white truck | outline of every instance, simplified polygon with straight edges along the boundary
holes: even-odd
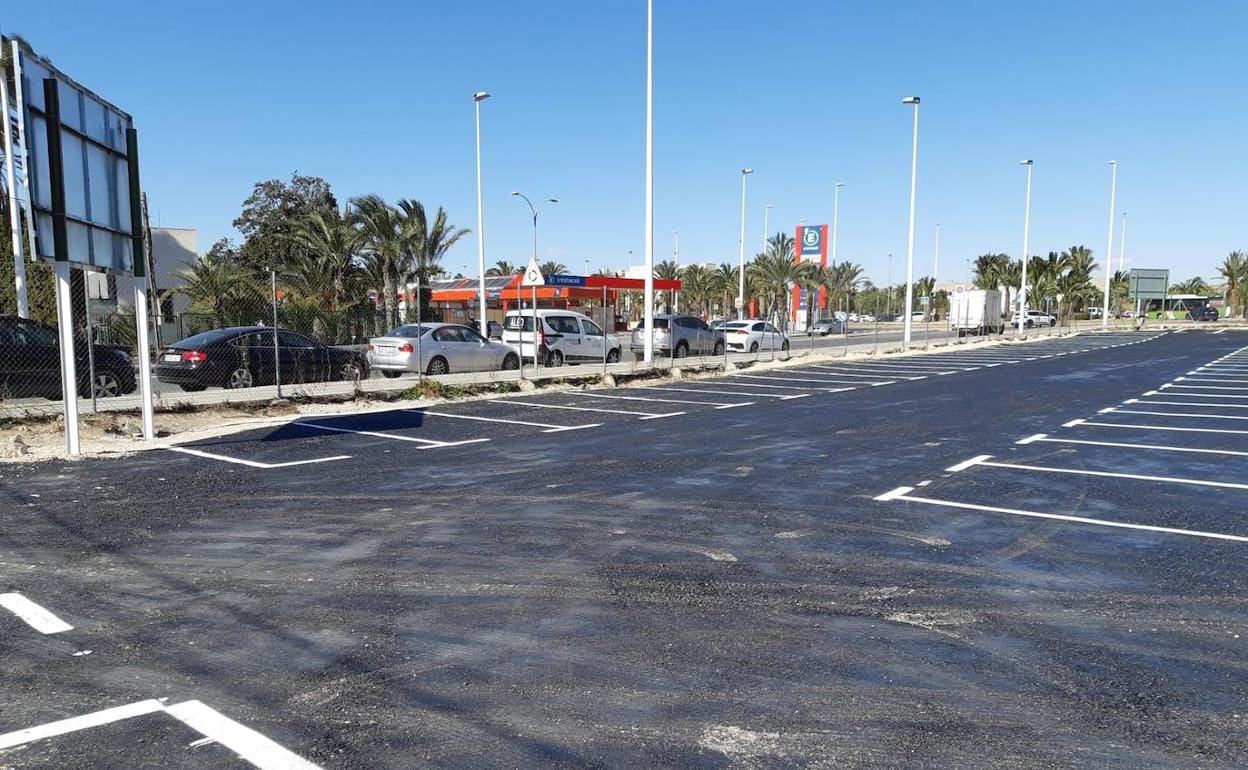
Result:
[[[997,290],[967,289],[958,285],[952,294],[949,316],[949,328],[960,337],[970,334],[1000,334],[1004,326],[1001,309],[1001,293]]]

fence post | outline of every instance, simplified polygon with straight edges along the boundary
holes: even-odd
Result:
[[[276,391],[277,400],[282,398],[281,379],[281,370],[280,349],[278,339],[278,317],[276,287],[276,274],[275,270],[271,270],[271,292],[273,335],[273,346],[275,373]]]

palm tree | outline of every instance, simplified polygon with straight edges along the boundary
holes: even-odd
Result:
[[[927,306],[923,308],[925,318],[930,319],[934,301],[933,295],[935,290],[935,278],[931,276],[923,276],[916,281],[914,287],[913,295],[918,298],[925,297],[929,298]],[[916,312],[912,308],[910,312]]]
[[[1173,294],[1181,294],[1206,295],[1211,293],[1212,289],[1206,281],[1199,276],[1195,276],[1184,281],[1171,286],[1169,291]]]
[[[757,256],[747,268],[747,275],[754,290],[765,302],[765,316],[770,318],[783,328],[787,326],[789,288],[801,281],[805,280],[814,263],[797,264],[794,259],[794,239],[786,233],[781,232],[769,239],[766,252]]]
[[[1244,318],[1248,318],[1248,254],[1238,250],[1230,253],[1224,260],[1218,270],[1225,283],[1225,301],[1232,311],[1237,307]]]
[[[465,228],[457,228],[449,224],[447,213],[442,207],[438,207],[431,222],[422,203],[411,199],[398,200],[402,236],[401,249],[401,278],[405,283],[413,278],[420,279],[420,292],[417,298],[416,319],[424,320],[424,310],[431,295],[429,280],[435,273],[441,272],[440,262],[448,250],[471,231]]]
[[[504,260],[500,260],[493,266],[487,269],[486,276],[513,276],[523,271],[522,267]]]
[[[358,268],[357,261],[364,239],[355,215],[349,204],[341,210],[334,208],[313,210],[305,220],[298,222],[290,239],[300,247],[301,256],[284,271],[284,280],[288,286],[306,297],[318,299],[320,306],[330,318],[347,303],[346,292],[348,279]]]
[[[370,194],[351,200],[358,213],[363,241],[363,250],[369,261],[369,273],[380,282],[385,317],[383,325],[389,327],[397,325],[398,319],[397,291],[403,265],[406,234],[402,215],[378,195]]]
[[[223,328],[227,304],[256,294],[247,273],[232,262],[214,257],[210,254],[204,254],[193,261],[184,262],[185,268],[176,272],[183,285],[170,291],[170,294],[180,293],[190,297],[193,309],[210,313],[213,328]]]
[[[709,305],[710,299],[715,293],[712,284],[715,273],[702,265],[694,264],[681,268],[679,277],[682,282],[681,292],[689,304],[697,308],[699,313],[705,315],[709,318]]]
[[[667,280],[674,280],[680,278],[680,271],[676,263],[670,260],[664,260],[655,265],[653,274],[656,279]],[[672,308],[673,292],[669,291],[666,294],[666,312],[671,312]],[[662,308],[662,300],[656,295],[656,301]]]
[[[714,273],[713,283],[715,290],[720,296],[720,315],[726,318],[731,315],[729,308],[731,300],[736,299],[739,287],[739,272],[737,267],[727,263],[721,263]]]
[[[567,274],[568,268],[561,263],[554,261],[548,261],[540,264],[540,269],[543,275],[546,276],[554,274]]]

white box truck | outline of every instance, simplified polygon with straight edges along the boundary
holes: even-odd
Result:
[[[1001,294],[998,290],[969,289],[959,286],[952,293],[949,317],[950,330],[956,332],[959,337],[969,334],[1000,334],[1004,326],[1001,310]]]

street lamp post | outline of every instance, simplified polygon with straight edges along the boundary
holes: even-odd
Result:
[[[1026,182],[1025,211],[1022,256],[1022,272],[1018,303],[1017,333],[1021,336],[1025,326],[1028,299],[1027,294],[1028,253],[1029,245],[1029,223],[1031,196],[1033,161],[1029,159],[1020,161],[1020,165],[1024,165],[1027,171]]]
[[[674,263],[679,276],[679,229],[672,232],[674,238],[673,247],[673,253]],[[680,293],[677,291],[673,293],[673,313],[679,313],[679,305]]]
[[[845,183],[839,182],[834,185],[834,210],[832,234],[832,259],[834,266],[837,262],[837,251],[839,220],[839,197],[841,190],[845,185]]]
[[[510,195],[522,198],[530,209],[532,215],[533,233],[533,261],[537,262],[538,252],[538,214],[543,203],[558,203],[557,199],[551,198],[541,201],[536,205],[525,195],[517,191],[513,191]],[[537,311],[537,290],[536,285],[533,289],[532,309],[533,321],[533,335],[532,342],[534,358],[534,369],[536,373],[539,367],[538,356],[539,325]],[[521,364],[523,364],[522,345],[521,346]]]
[[[653,364],[654,342],[654,321],[653,317],[654,289],[653,231],[654,226],[653,145],[653,0],[648,0],[647,7],[646,99],[645,158],[645,204],[644,247],[645,251],[644,296],[644,309],[643,362],[647,365]]]
[[[764,222],[762,246],[762,253],[766,252],[769,233],[769,220],[770,210],[775,207],[774,204],[766,204],[764,207]]]
[[[1125,272],[1125,242],[1127,219],[1127,214],[1124,210],[1122,214],[1122,224],[1120,232],[1119,259],[1119,272]]]
[[[1114,228],[1114,219],[1116,204],[1116,183],[1117,161],[1112,159],[1109,163],[1111,170],[1111,194],[1108,221],[1108,230],[1102,315],[1102,330],[1108,330],[1108,316],[1109,312],[1112,270],[1112,251]]]
[[[886,300],[886,313],[891,315],[891,310],[892,288],[891,282],[893,254],[889,252],[888,257],[888,286]]]
[[[940,240],[941,223],[936,224],[934,251],[933,278],[931,292],[928,298],[928,305],[925,309],[925,315],[929,317],[934,316],[936,304],[935,300],[937,289],[939,270]]]
[[[482,173],[481,150],[481,102],[490,97],[489,92],[479,91],[474,94],[475,119],[476,127],[476,173],[477,195],[477,231],[479,282],[478,293],[480,329],[484,337],[488,335],[485,277],[485,257],[483,213]],[[416,304],[420,307],[419,297]]]
[[[910,96],[903,99],[902,104],[913,105],[912,172],[911,177],[906,279],[903,342],[903,349],[908,349],[911,340],[912,332],[913,270],[913,259],[915,228],[915,211],[917,184],[917,168],[919,125],[919,113],[920,97]]]
[[[737,320],[744,320],[745,277],[744,270],[744,258],[745,248],[744,243],[746,215],[746,177],[754,172],[752,168],[741,168],[741,214],[739,244],[739,274],[737,302],[738,306]]]

